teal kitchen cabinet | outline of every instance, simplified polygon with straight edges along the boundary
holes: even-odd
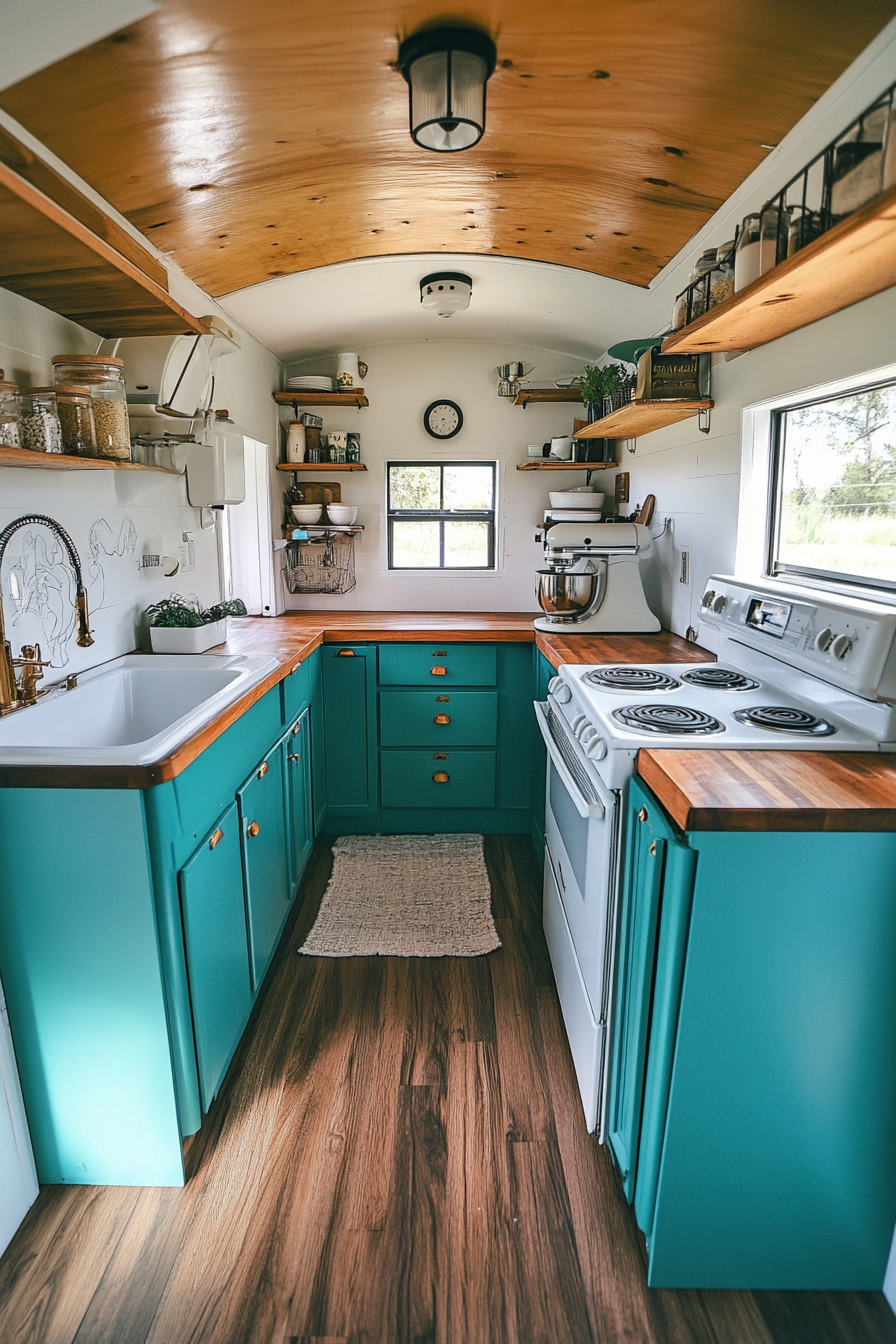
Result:
[[[435,641],[431,643],[383,644],[380,649],[379,681],[381,685],[410,685],[419,684],[439,686],[470,685],[495,685],[497,680],[497,655],[499,646],[479,643],[469,644]]]
[[[498,699],[496,691],[455,690],[439,691],[383,690],[380,695],[380,746],[385,747],[430,746],[438,747],[461,746],[494,747],[497,741],[497,719]]]
[[[314,827],[312,800],[311,741],[311,709],[307,708],[293,725],[285,742],[286,803],[289,832],[288,856],[290,868],[290,893],[295,895],[313,845]]]
[[[238,809],[234,802],[180,872],[180,886],[185,945],[202,1108],[206,1112],[218,1090],[250,1012],[252,1004]]]
[[[493,808],[495,799],[495,753],[488,751],[461,752],[405,751],[383,751],[381,758],[382,808]]]
[[[609,1140],[647,1240],[651,1287],[879,1290],[883,1283],[896,1215],[896,966],[895,833],[677,831],[650,790],[635,779],[630,788],[609,1092]]]
[[[243,860],[243,870],[253,992],[257,992],[271,959],[288,911],[292,894],[287,823],[286,770],[286,738],[273,747],[237,792]]]
[[[375,812],[377,805],[377,755],[376,676],[377,648],[374,644],[340,645],[324,644],[320,650],[322,657],[323,729],[325,744],[325,780],[328,818],[337,828],[351,817]]]

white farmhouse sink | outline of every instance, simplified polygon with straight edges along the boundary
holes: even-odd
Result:
[[[278,666],[276,657],[129,654],[79,675],[75,689],[51,691],[35,705],[17,710],[0,719],[0,764],[61,765],[148,765],[163,758],[237,700]]]

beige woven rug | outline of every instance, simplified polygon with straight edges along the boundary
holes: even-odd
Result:
[[[312,956],[345,957],[372,955],[407,957],[479,956],[501,947],[490,909],[490,884],[484,859],[481,834],[438,835],[350,836],[339,838],[334,845],[334,867],[315,923],[299,953]]]

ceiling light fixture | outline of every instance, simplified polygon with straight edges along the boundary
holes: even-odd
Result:
[[[428,275],[420,281],[420,300],[423,307],[428,310],[435,311],[440,317],[447,318],[469,307],[472,288],[472,279],[463,273],[441,272]]]
[[[399,48],[398,65],[410,89],[410,129],[413,140],[420,146],[436,152],[454,152],[474,146],[483,135],[485,122],[486,83],[496,65],[496,47],[490,36],[481,30],[470,28],[444,28],[421,31],[405,39]]]

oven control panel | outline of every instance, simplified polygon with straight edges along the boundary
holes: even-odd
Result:
[[[727,576],[712,576],[701,599],[700,619],[751,646],[866,698],[896,698],[896,608],[859,599],[842,598],[765,580],[748,584]]]

